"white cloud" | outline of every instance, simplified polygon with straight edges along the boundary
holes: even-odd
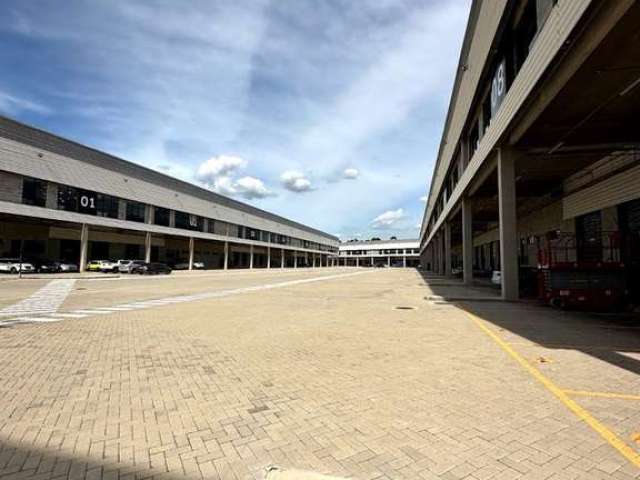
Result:
[[[303,173],[296,171],[284,171],[281,176],[281,181],[284,187],[288,190],[299,193],[309,191],[313,189],[310,181]]]
[[[343,171],[343,178],[346,179],[355,179],[359,176],[359,172],[357,169],[353,168],[348,168]]]
[[[238,194],[247,199],[258,199],[276,195],[272,191],[267,188],[262,180],[254,177],[247,176],[241,178],[235,182],[234,187]]]
[[[376,217],[371,223],[371,227],[374,229],[387,229],[396,226],[400,222],[406,218],[406,214],[402,208],[398,208],[397,210],[390,210],[383,213]]]
[[[273,192],[267,188],[262,180],[258,178],[250,176],[246,176],[236,179],[235,176],[239,171],[245,169],[248,165],[248,161],[238,156],[220,155],[221,156],[212,157],[199,166],[195,177],[203,183],[206,187],[220,194],[230,196],[240,196],[249,200],[265,198],[271,196],[275,196]]]
[[[426,203],[428,200],[428,196],[426,195],[422,196],[421,196],[419,200],[424,203]]]
[[[204,182],[215,183],[216,177],[227,177],[231,174],[237,172],[238,170],[246,168],[248,162],[240,157],[225,155],[221,155],[209,158],[198,167],[197,174],[197,178]]]
[[[237,190],[234,185],[232,178],[227,176],[221,176],[214,179],[213,183],[209,185],[209,188],[220,194],[230,196],[237,194]]]
[[[0,91],[0,111],[10,115],[14,116],[24,111],[32,112],[44,115],[49,114],[50,110],[45,106],[35,102],[33,102],[24,98],[20,98]]]

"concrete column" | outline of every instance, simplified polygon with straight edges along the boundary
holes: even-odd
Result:
[[[79,269],[80,272],[86,270],[87,262],[88,251],[89,231],[89,226],[86,224],[82,224],[81,227],[80,250]]]
[[[374,265],[374,257],[371,257],[370,260],[370,264],[372,268]]]
[[[223,268],[224,270],[228,270],[229,250],[229,244],[226,240],[224,243],[224,264]]]
[[[46,195],[45,207],[49,209],[57,209],[58,199],[58,185],[48,181]]]
[[[392,257],[388,256],[388,260],[387,264],[389,268],[391,265],[391,258]]]
[[[285,268],[285,250],[283,249],[281,249],[281,268]]]
[[[359,257],[356,256],[356,267],[359,267]]]
[[[118,209],[118,219],[125,220],[126,218],[126,200],[120,199],[119,198]]]
[[[146,205],[145,210],[145,223],[149,224],[153,224],[155,219],[155,210],[153,206],[151,205]]]
[[[451,226],[449,222],[445,220],[444,225],[444,260],[445,276],[450,277],[452,274],[452,264],[451,241]]]
[[[151,248],[152,236],[151,232],[146,232],[145,239],[145,262],[149,263],[150,261],[151,263]]]
[[[249,264],[249,268],[252,269],[254,268],[254,247],[252,243],[249,247],[250,247],[250,253]]]
[[[294,251],[294,268],[297,268],[298,266],[298,258],[297,251]]]
[[[189,253],[188,268],[189,270],[193,270],[194,256],[194,246],[195,242],[193,237],[189,237]]]
[[[403,267],[405,268],[407,267],[406,260],[406,256],[404,256],[403,259]]]
[[[501,148],[498,152],[498,190],[499,218],[501,276],[502,280],[502,298],[506,300],[517,300],[519,296],[518,259],[518,248],[516,206],[515,160],[513,151]]]
[[[473,282],[473,246],[472,209],[472,204],[470,199],[466,197],[462,199],[462,232],[463,278],[463,283],[470,286]]]
[[[267,269],[270,269],[271,267],[271,246],[267,247]]]

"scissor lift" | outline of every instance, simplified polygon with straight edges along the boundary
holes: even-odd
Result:
[[[604,232],[592,238],[576,239],[575,233],[557,232],[550,232],[542,239],[538,252],[538,296],[540,300],[555,307],[589,311],[614,311],[623,309],[628,301],[628,294],[625,267],[620,257],[620,232]]]

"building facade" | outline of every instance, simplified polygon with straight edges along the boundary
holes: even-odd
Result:
[[[420,262],[419,251],[419,241],[415,239],[411,240],[382,240],[347,242],[339,245],[339,255],[337,259],[337,264],[343,266],[378,267],[418,267]]]
[[[515,299],[522,295],[528,272],[556,257],[578,268],[589,263],[621,262],[629,285],[640,285],[640,130],[637,126],[640,112],[640,58],[639,39],[640,3],[633,0],[603,2],[592,0],[494,0],[473,2],[463,44],[449,108],[420,233],[420,248],[423,266],[437,273],[450,276],[452,269],[462,267],[464,282],[471,283],[475,275],[488,275],[493,269],[501,272],[503,298]]]
[[[191,269],[197,261],[207,268],[252,268],[328,266],[328,258],[337,255],[339,241],[336,237],[174,178],[0,116],[0,257],[17,257],[21,251],[23,258],[77,262],[83,270],[89,260],[127,258],[187,265]]]

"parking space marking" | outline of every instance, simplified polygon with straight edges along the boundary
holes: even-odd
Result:
[[[540,383],[551,393],[557,397],[569,410],[588,425],[631,463],[640,468],[640,454],[622,440],[614,433],[590,414],[586,409],[581,406],[572,399],[550,379],[532,365],[494,331],[486,325],[484,320],[472,313],[465,307],[459,306],[472,321],[475,325],[487,335],[504,351],[510,356],[525,370]]]
[[[563,390],[567,395],[576,396],[596,397],[605,398],[621,399],[630,400],[640,400],[640,395],[629,394],[610,392],[587,391],[579,390]]]

